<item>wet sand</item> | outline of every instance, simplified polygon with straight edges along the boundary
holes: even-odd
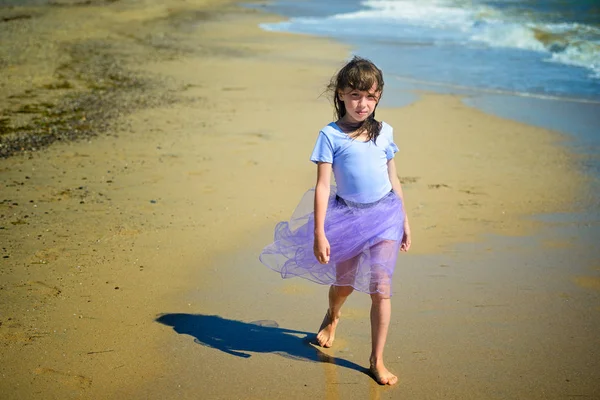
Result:
[[[577,240],[584,233],[597,234],[597,225],[551,223],[531,216],[576,211],[588,181],[577,169],[577,159],[560,145],[567,139],[553,132],[498,118],[465,106],[458,97],[417,92],[418,101],[406,107],[378,110],[378,116],[393,125],[400,152],[397,161],[414,234],[412,254],[399,258],[393,321],[387,352],[389,367],[402,375],[397,389],[379,388],[364,372],[368,355],[368,298],[357,295],[350,300],[335,348],[323,352],[307,343],[322,317],[326,288],[299,281],[283,281],[256,261],[257,253],[269,240],[274,223],[289,216],[301,195],[314,183],[315,170],[307,159],[319,129],[333,117],[328,100],[319,97],[329,78],[348,55],[348,49],[323,39],[262,32],[256,24],[278,18],[221,2],[156,2],[144,1],[27,10],[37,18],[10,20],[33,44],[48,32],[55,32],[52,43],[71,52],[46,54],[34,52],[20,60],[3,57],[3,133],[11,138],[40,137],[36,130],[60,127],[43,151],[30,151],[11,140],[12,157],[0,160],[0,241],[2,245],[0,297],[1,391],[6,398],[301,398],[390,398],[402,395],[423,398],[563,398],[570,395],[598,397],[598,271],[600,260],[593,244]],[[80,141],[67,140],[76,127]]]

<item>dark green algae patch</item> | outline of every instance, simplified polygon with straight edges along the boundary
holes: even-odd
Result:
[[[115,50],[111,43],[99,41],[87,41],[74,44],[64,49],[69,61],[62,63],[55,71],[55,81],[41,86],[27,89],[20,93],[11,95],[8,99],[12,106],[0,111],[0,157],[4,158],[17,154],[41,149],[57,141],[74,140],[97,135],[106,131],[117,124],[120,116],[137,108],[155,106],[169,100],[164,97],[149,93],[156,84],[150,78],[142,77],[126,68],[123,63],[111,52]]]
[[[137,66],[150,62],[215,55],[225,58],[248,57],[252,52],[202,39],[202,32],[210,21],[221,19],[229,12],[250,13],[247,9],[232,4],[229,8],[221,5],[214,9],[172,9],[164,15],[141,21],[107,23],[103,20],[97,23],[106,37],[89,39],[77,39],[80,29],[88,29],[81,24],[82,18],[58,16],[52,11],[57,7],[13,8],[10,15],[24,13],[33,17],[0,22],[0,159],[42,149],[55,142],[83,139],[127,127],[124,116],[136,110],[183,102],[195,102],[203,99],[180,95],[186,91],[186,84],[138,70]],[[47,61],[48,68],[39,68],[45,79],[39,84],[28,83],[37,81],[28,76],[24,85],[10,85],[19,88],[2,97],[2,73],[26,65],[35,69]],[[131,10],[137,4],[125,2],[73,0],[62,0],[51,4],[72,6],[84,11],[89,6],[103,4],[113,10]],[[59,29],[71,33],[53,40],[53,30]],[[96,20],[92,7],[86,15],[86,21]]]

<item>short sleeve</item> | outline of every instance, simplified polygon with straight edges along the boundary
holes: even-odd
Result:
[[[393,135],[393,129],[388,124],[388,128],[386,132],[386,136],[388,140],[388,142],[386,148],[386,156],[388,160],[394,158],[395,153],[396,153],[400,150],[394,142]]]
[[[386,149],[386,156],[388,160],[394,158],[395,152],[396,154],[399,150],[397,146],[394,142],[390,142],[387,148]]]
[[[333,146],[330,140],[322,130],[318,137],[310,159],[312,162],[316,163],[320,162],[333,163],[333,152],[334,154]]]

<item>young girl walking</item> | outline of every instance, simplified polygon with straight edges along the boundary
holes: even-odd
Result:
[[[341,308],[348,296],[355,290],[370,294],[372,301],[370,316],[371,324],[372,350],[370,357],[370,370],[378,383],[392,385],[399,379],[384,366],[383,352],[391,316],[391,283],[398,251],[408,251],[411,245],[409,224],[403,204],[403,195],[393,156],[399,150],[393,140],[392,126],[375,119],[375,111],[382,94],[384,83],[382,73],[371,61],[356,56],[331,79],[330,87],[338,120],[321,129],[310,159],[317,164],[317,180],[315,188],[306,194],[288,222],[280,222],[275,229],[275,239],[260,255],[261,263],[281,273],[283,278],[299,276],[321,284],[329,285],[329,306],[316,337],[319,346],[332,347],[341,313]],[[336,186],[330,184],[332,170],[335,178]]]

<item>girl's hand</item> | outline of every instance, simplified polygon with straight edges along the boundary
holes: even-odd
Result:
[[[316,259],[322,264],[327,264],[330,259],[330,245],[327,239],[324,235],[315,236],[313,249]]]
[[[401,243],[400,251],[406,252],[410,249],[411,245],[411,234],[410,227],[408,221],[405,221],[404,226],[404,232],[403,237]]]

